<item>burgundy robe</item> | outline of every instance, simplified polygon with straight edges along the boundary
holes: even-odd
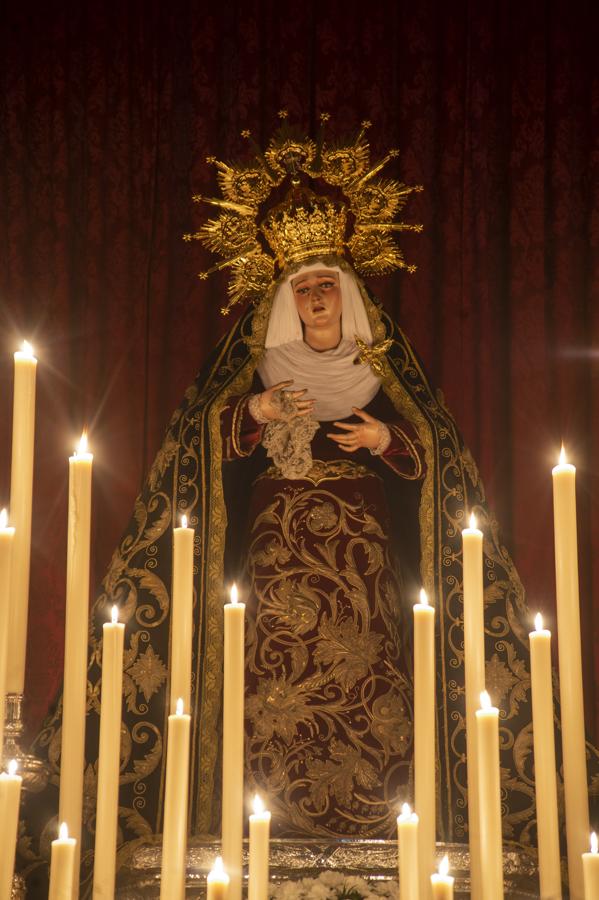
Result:
[[[257,456],[248,471],[246,526],[241,555],[247,615],[246,692],[246,783],[250,792],[259,791],[272,811],[272,829],[275,836],[314,835],[392,837],[400,804],[406,799],[412,753],[412,718],[411,664],[408,647],[412,624],[402,605],[402,574],[389,540],[392,528],[385,474],[415,481],[425,474],[422,450],[412,426],[401,420],[381,389],[366,410],[389,426],[393,439],[382,458],[365,449],[348,454],[325,434],[337,430],[330,422],[322,423],[312,441],[313,466],[308,476],[297,480],[284,479],[266,456],[260,442],[262,430],[249,413],[247,395],[230,399],[221,417],[225,460],[230,461]]]

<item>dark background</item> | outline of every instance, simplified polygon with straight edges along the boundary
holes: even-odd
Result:
[[[595,2],[303,2],[88,2],[39,5],[11,2],[0,9],[0,505],[8,504],[13,352],[25,336],[33,342],[39,361],[27,709],[31,727],[36,726],[60,684],[63,650],[67,459],[86,424],[94,457],[93,584],[98,585],[174,406],[227,322],[218,316],[225,280],[197,281],[208,255],[180,238],[201,221],[190,195],[215,192],[214,172],[204,157],[236,158],[245,148],[239,132],[246,127],[264,145],[283,107],[308,130],[321,112],[331,112],[330,133],[352,133],[366,117],[375,154],[397,145],[402,153],[387,171],[426,189],[410,201],[405,218],[425,224],[424,234],[401,236],[406,256],[419,270],[372,283],[420,351],[435,383],[441,386],[475,457],[534,610],[542,608],[555,631],[551,475],[562,437],[578,470],[580,573],[588,725],[597,737],[599,657],[591,652],[599,633],[599,555],[592,555],[599,538],[599,364],[599,150],[598,15]]]

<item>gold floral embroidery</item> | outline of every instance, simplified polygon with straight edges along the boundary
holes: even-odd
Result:
[[[247,685],[246,702],[247,724],[246,767],[257,788],[267,790],[280,833],[305,833],[390,835],[394,832],[398,792],[407,786],[411,735],[411,701],[402,648],[400,594],[396,575],[390,566],[384,514],[385,502],[380,480],[365,477],[363,486],[369,486],[368,500],[354,480],[347,500],[324,481],[317,487],[273,482],[271,500],[253,522],[249,552],[249,579],[256,596],[248,598],[249,629],[246,656]]]
[[[152,491],[156,491],[161,487],[162,479],[168,466],[175,456],[180,446],[171,435],[168,434],[163,444],[156,456],[148,477],[150,487]]]
[[[373,716],[372,731],[373,736],[378,740],[385,750],[385,760],[389,759],[392,753],[398,753],[404,757],[411,743],[411,718],[399,692],[393,688],[384,695],[378,698],[373,702],[372,711]]]
[[[307,519],[307,524],[311,531],[316,532],[330,531],[337,525],[338,517],[334,509],[333,504],[329,502],[326,502],[313,508],[310,512]]]
[[[325,812],[329,796],[334,797],[340,805],[350,806],[356,789],[363,788],[370,789],[379,784],[379,778],[373,765],[361,756],[355,748],[333,739],[330,746],[329,757],[326,761],[316,759],[308,763],[307,774],[310,781],[310,796],[317,812],[321,815]]]
[[[313,714],[307,704],[307,696],[302,686],[294,685],[283,677],[270,677],[266,676],[258,684],[256,693],[249,697],[246,706],[246,714],[252,720],[256,735],[259,739],[268,741],[274,734],[278,735],[289,745],[296,735],[296,731],[298,723],[309,723],[313,721]]]
[[[356,622],[350,619],[336,623],[332,622],[324,615],[319,630],[319,639],[314,654],[315,663],[331,666],[331,676],[342,685],[343,691],[349,691],[358,680],[366,676],[371,666],[375,664],[379,658],[381,644],[383,639],[381,635],[361,632]]]
[[[167,676],[167,668],[150,644],[145,652],[138,657],[135,663],[125,671],[132,679],[144,696],[148,702],[152,695],[157,692]]]
[[[494,654],[491,659],[486,662],[485,669],[485,685],[491,696],[494,704],[498,704],[502,702],[518,679],[509,669],[505,663],[499,659],[498,655]]]

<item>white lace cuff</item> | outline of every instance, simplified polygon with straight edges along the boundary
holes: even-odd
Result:
[[[254,394],[250,396],[248,403],[248,408],[249,412],[256,422],[261,425],[265,424],[270,420],[263,415],[261,407],[261,394]]]
[[[378,422],[379,427],[380,437],[379,442],[375,448],[370,449],[370,453],[373,455],[381,455],[385,453],[391,442],[392,436],[389,427],[382,422]]]

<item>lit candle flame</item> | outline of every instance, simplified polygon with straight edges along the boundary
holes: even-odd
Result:
[[[475,515],[474,512],[471,512],[469,520],[469,525],[470,529],[476,529],[477,527],[477,520]]]
[[[176,702],[176,715],[179,716],[183,716],[184,704],[183,698],[178,698]]]
[[[591,852],[594,854],[597,854],[599,850],[599,840],[596,833],[592,831],[590,839]]]
[[[407,803],[402,804],[402,809],[401,813],[402,817],[409,817],[411,814],[411,806]]]
[[[75,457],[84,455],[88,453],[88,443],[87,432],[83,430],[79,443],[74,452]]]
[[[187,517],[184,513],[181,517],[181,527],[183,528],[187,528]]]
[[[218,856],[215,860],[214,864],[210,873],[210,875],[220,877],[224,876],[225,874],[222,857]]]
[[[423,587],[420,590],[420,604],[428,606],[429,602],[427,594]]]
[[[536,631],[542,631],[543,629],[543,620],[542,615],[540,612],[536,614],[535,619],[535,627]]]
[[[264,804],[260,796],[256,794],[253,801],[253,810],[254,814],[258,815],[262,814],[265,810]]]
[[[491,698],[486,690],[480,694],[480,698],[481,708],[482,709],[488,710],[492,708]]]
[[[449,870],[449,864],[448,855],[446,854],[442,859],[439,865],[438,870],[440,876],[447,877]]]
[[[66,822],[60,823],[59,832],[59,840],[63,841],[67,840],[69,836],[68,831],[68,827]]]
[[[119,620],[118,613],[118,607],[117,605],[113,605],[111,611],[111,620],[112,624],[117,624]]]
[[[4,529],[7,528],[8,520],[8,516],[7,511],[6,509],[2,509],[0,513],[0,529]]]
[[[563,444],[562,442],[561,449],[559,459],[559,464],[562,465],[566,464],[567,461],[566,456],[565,449]]]
[[[26,340],[24,340],[21,348],[21,352],[29,357],[33,357],[33,348],[31,344]]]
[[[16,773],[18,766],[17,760],[16,759],[12,759],[8,764],[7,770],[9,775],[14,776]]]
[[[238,590],[236,584],[234,583],[231,588],[230,591],[230,601],[233,605],[238,603]]]

